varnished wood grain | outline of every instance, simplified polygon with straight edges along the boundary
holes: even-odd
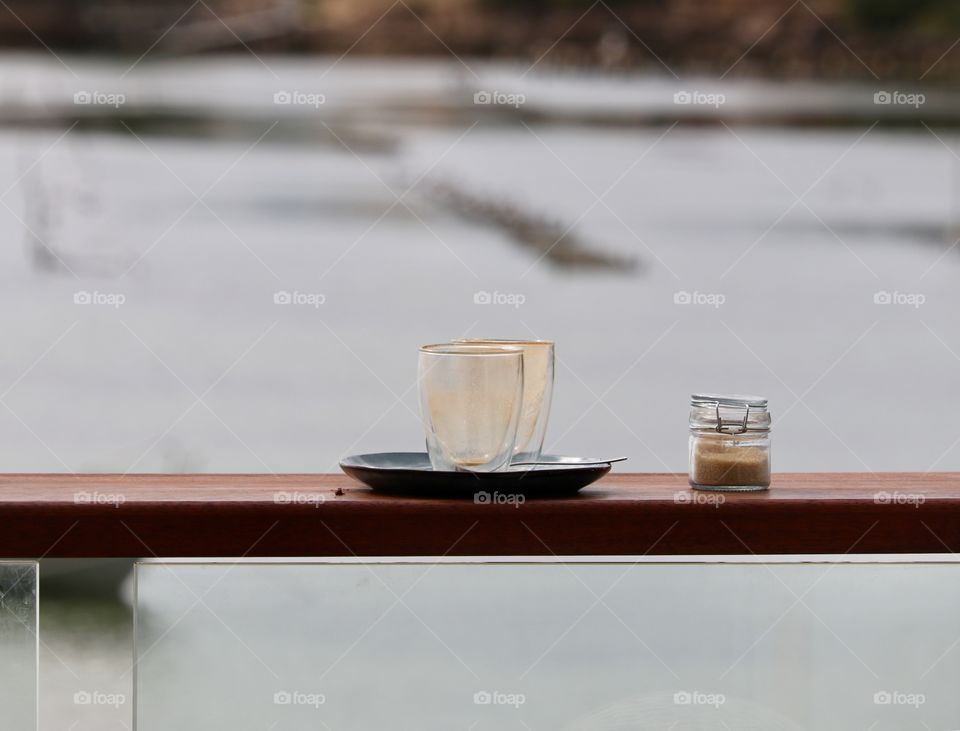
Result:
[[[775,475],[769,493],[723,494],[723,504],[713,504],[715,493],[691,493],[683,475],[613,473],[573,498],[528,500],[521,506],[476,504],[472,500],[382,497],[343,475],[119,475],[9,474],[0,476],[0,557],[197,557],[521,555],[633,555],[849,553],[944,553],[960,549],[960,473],[824,473]]]

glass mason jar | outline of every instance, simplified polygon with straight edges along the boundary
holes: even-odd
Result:
[[[689,483],[695,489],[723,491],[756,491],[768,489],[770,483],[770,435],[771,421],[766,399],[754,396],[695,394],[691,398],[691,407],[689,419]]]

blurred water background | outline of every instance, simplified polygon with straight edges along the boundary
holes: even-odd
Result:
[[[0,131],[0,157],[8,191],[1,210],[4,342],[0,454],[13,471],[331,471],[344,453],[423,448],[414,384],[416,345],[458,336],[539,337],[558,341],[558,382],[547,444],[556,453],[629,455],[625,470],[684,470],[687,396],[697,390],[761,393],[770,398],[775,420],[775,468],[788,471],[952,469],[960,465],[954,418],[942,400],[955,382],[959,344],[953,326],[958,294],[956,134],[935,125],[959,106],[954,91],[927,90],[931,122],[904,127],[911,110],[874,105],[875,85],[707,81],[592,72],[524,74],[522,67],[472,62],[474,80],[457,60],[256,59],[246,56],[137,65],[86,59],[69,61],[88,93],[121,95],[120,106],[73,104],[77,81],[49,56],[14,56],[17,81],[2,92],[10,123]],[[474,104],[475,88],[523,98],[516,106]],[[721,108],[675,104],[673,95],[693,92],[725,99]],[[792,105],[797,115],[841,122],[786,126],[777,121]],[[274,103],[275,94],[317,98],[317,103]]]

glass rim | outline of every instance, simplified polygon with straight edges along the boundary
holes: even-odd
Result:
[[[480,344],[484,343],[499,344],[503,344],[508,347],[511,346],[521,346],[532,345],[555,346],[555,342],[551,340],[539,339],[518,339],[496,338],[459,338],[451,341],[451,343],[458,344]]]
[[[434,355],[481,356],[493,357],[500,356],[522,356],[523,352],[522,348],[506,345],[502,346],[488,345],[477,343],[461,343],[452,342],[420,345],[419,352]]]

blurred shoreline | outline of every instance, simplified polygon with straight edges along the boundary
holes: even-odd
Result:
[[[15,0],[0,15],[0,42],[5,47],[128,54],[133,61],[146,51],[153,57],[250,50],[259,53],[427,57],[456,56],[514,60],[541,67],[653,71],[671,76],[693,75],[803,79],[921,80],[940,84],[960,77],[960,52],[952,53],[960,28],[960,12],[945,0],[871,2],[867,0],[754,1],[740,0],[694,3],[689,0],[649,0],[645,2],[561,0],[510,3],[499,0],[420,0],[410,3],[385,0],[222,0],[191,4],[185,1],[132,3],[107,0],[79,3],[55,0],[39,3]]]
[[[324,136],[326,124],[349,128],[351,146],[389,146],[393,128],[404,125],[457,126],[476,121],[509,125],[535,124],[610,127],[659,127],[672,124],[830,127],[879,125],[889,127],[960,126],[960,91],[930,83],[908,85],[871,81],[778,81],[760,78],[713,79],[703,76],[672,77],[659,72],[533,69],[518,63],[483,59],[294,57],[283,55],[232,54],[191,58],[146,59],[133,67],[124,57],[65,54],[56,59],[42,52],[7,52],[0,57],[11,73],[0,87],[0,126],[60,127],[77,122],[78,130],[122,131],[121,123],[147,133],[172,134],[186,130],[190,135],[245,136],[280,118],[287,135],[316,141]]]

